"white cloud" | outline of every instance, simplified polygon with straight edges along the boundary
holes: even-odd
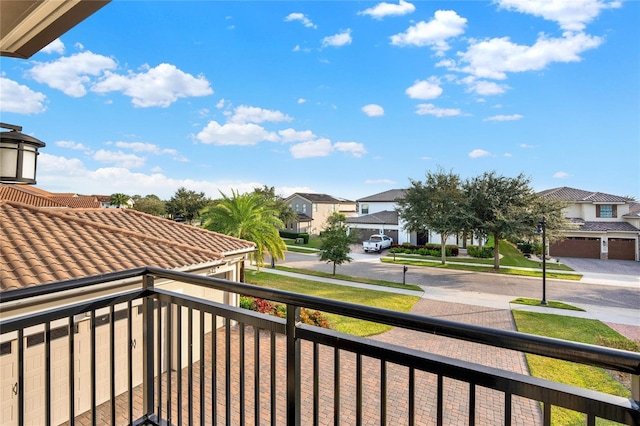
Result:
[[[279,140],[278,136],[275,133],[266,131],[263,127],[252,123],[243,124],[229,123],[221,125],[215,121],[211,121],[202,131],[197,134],[196,139],[206,144],[223,145],[254,145],[262,141],[266,141],[275,142]]]
[[[449,49],[446,39],[457,36],[463,33],[466,25],[467,19],[459,16],[455,11],[449,10],[437,10],[432,20],[428,22],[422,21],[408,28],[405,32],[391,36],[391,44],[401,46],[429,46],[436,51],[443,52]]]
[[[298,104],[301,104],[306,103],[306,99],[303,98],[299,98],[297,101]]]
[[[286,16],[284,20],[287,22],[294,21],[300,21],[305,27],[312,28],[317,28],[317,25],[313,24],[313,23],[307,16],[302,13],[290,13],[290,14]]]
[[[527,149],[531,149],[536,148],[536,146],[523,143],[519,145],[520,148]]]
[[[382,106],[375,104],[370,104],[363,106],[361,109],[364,113],[370,117],[384,116],[384,110]]]
[[[205,96],[213,94],[213,90],[204,76],[195,77],[180,70],[172,64],[163,63],[140,73],[131,72],[126,75],[121,75],[106,71],[104,78],[93,86],[91,90],[100,93],[106,93],[114,91],[120,91],[127,96],[131,97],[133,105],[137,107],[167,107],[180,98]]]
[[[76,97],[81,97],[85,95],[87,91],[85,86],[91,83],[91,77],[95,77],[110,69],[115,69],[117,65],[113,59],[105,56],[86,51],[45,63],[38,62],[27,72],[34,80],[59,90],[69,96]]]
[[[93,159],[102,163],[112,164],[117,167],[130,168],[136,168],[141,167],[146,163],[146,159],[133,154],[127,154],[120,151],[109,151],[101,149],[97,151],[93,154]]]
[[[127,142],[119,141],[114,143],[115,146],[119,148],[129,149],[135,152],[143,152],[150,153],[156,155],[171,155],[175,160],[182,161],[186,161],[186,158],[180,155],[176,149],[166,148],[161,148],[156,144],[140,142]]]
[[[508,158],[512,157],[512,154],[508,152],[505,152],[503,155]]]
[[[460,81],[467,85],[467,91],[473,93],[483,96],[489,96],[503,94],[508,86],[499,84],[494,82],[483,80],[479,80],[472,76],[467,76]]]
[[[498,115],[490,117],[489,117],[482,120],[486,122],[489,121],[514,121],[519,120],[523,118],[523,116],[519,114],[514,114],[510,115]]]
[[[240,124],[249,123],[276,122],[282,122],[284,121],[288,122],[293,121],[291,117],[279,111],[270,110],[256,107],[242,105],[235,108],[233,115],[229,120],[229,122]]]
[[[221,98],[216,104],[216,108],[219,109],[220,109],[224,108],[226,100],[223,98]]]
[[[439,79],[435,77],[432,77],[427,80],[416,81],[413,86],[407,88],[405,92],[410,98],[415,99],[428,100],[437,98],[443,93],[443,89],[440,87],[440,83]]]
[[[358,15],[366,15],[370,16],[375,19],[382,19],[388,16],[400,16],[415,12],[415,6],[412,4],[403,0],[399,0],[398,4],[387,3],[385,2],[380,3],[373,7],[358,12]]]
[[[242,192],[251,192],[254,188],[263,186],[262,182],[250,182],[227,180],[210,181],[187,179],[172,179],[158,172],[159,168],[154,168],[155,172],[151,174],[133,172],[123,167],[105,167],[89,171],[80,159],[60,157],[43,153],[39,155],[38,168],[38,184],[54,192],[75,192],[83,194],[110,194],[119,192],[144,195],[154,194],[163,199],[169,199],[179,187],[185,187],[198,192],[203,192],[210,197],[219,197],[219,191],[230,193],[231,189],[236,189]],[[296,188],[293,192],[313,192]]]
[[[351,153],[354,157],[359,158],[366,154],[367,152],[362,143],[352,142],[336,142],[334,145],[334,149],[338,151],[344,152]]]
[[[39,51],[47,54],[56,53],[62,55],[65,51],[65,47],[61,40],[57,38],[49,44]]]
[[[303,131],[297,131],[291,128],[278,131],[278,133],[281,138],[282,142],[288,143],[291,142],[296,142],[307,141],[312,140],[316,138],[315,134],[309,130]]]
[[[327,36],[322,39],[322,47],[340,47],[346,45],[351,44],[352,40],[351,34],[351,30],[349,29],[332,36]]]
[[[420,104],[417,106],[416,113],[419,115],[432,115],[439,118],[443,117],[456,116],[461,115],[460,109],[456,109],[438,108],[432,104]]]
[[[510,41],[509,37],[496,38],[475,42],[463,53],[459,53],[461,61],[469,64],[460,70],[479,77],[502,80],[506,78],[506,72],[524,72],[544,69],[548,64],[555,62],[574,62],[582,60],[578,54],[598,46],[603,42],[601,38],[580,33],[565,33],[562,38],[548,38],[544,34],[540,35],[533,46],[518,45]]]
[[[71,141],[59,141],[55,142],[56,147],[57,146],[74,150],[87,150],[87,149],[82,143],[78,143]]]
[[[562,171],[559,171],[553,174],[553,178],[558,178],[560,179],[570,177],[570,174]]]
[[[557,22],[563,30],[582,31],[586,25],[598,16],[602,10],[607,9],[620,7],[622,2],[618,1],[586,0],[548,0],[542,1],[520,0],[498,0],[497,2],[501,8],[528,14],[544,18],[544,19]]]
[[[475,158],[486,157],[491,155],[490,152],[487,151],[482,149],[474,149],[467,155],[471,158]]]
[[[21,114],[35,114],[43,112],[46,110],[45,102],[47,98],[43,93],[36,92],[27,87],[5,77],[0,77],[0,111]]]
[[[330,140],[326,139],[316,139],[318,140],[304,142],[291,146],[290,151],[291,155],[295,158],[325,157],[331,154],[334,149]]]

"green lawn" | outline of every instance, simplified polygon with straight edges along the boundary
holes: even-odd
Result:
[[[373,290],[364,290],[360,288],[326,283],[278,275],[266,272],[247,271],[246,276],[247,283],[326,298],[403,312],[408,312],[420,298],[416,296],[409,296]],[[367,336],[379,334],[388,330],[392,327],[384,325],[346,317],[334,314],[326,314],[334,330],[358,336]]]
[[[518,331],[533,334],[591,344],[617,347],[623,349],[633,349],[640,352],[640,345],[624,337],[600,321],[549,314],[545,314],[514,310],[512,312]],[[587,366],[540,356],[527,354],[526,358],[532,376],[603,392],[627,398],[631,395],[629,390],[605,370],[595,367]],[[557,407],[552,407],[552,425],[585,425],[585,419],[582,414]],[[617,423],[599,420],[597,425],[608,425]]]
[[[547,305],[542,305],[541,301],[540,299],[524,298],[518,298],[511,301],[510,303],[517,304],[521,304],[529,306],[547,307],[550,308],[570,310],[581,311],[585,310],[562,302],[552,301],[547,301]]]

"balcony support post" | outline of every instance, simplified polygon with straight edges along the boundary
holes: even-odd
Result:
[[[147,295],[143,300],[143,345],[142,349],[143,355],[143,418],[148,419],[153,415],[154,409],[154,338],[154,298]],[[154,286],[154,277],[146,274],[143,278],[143,286],[145,290],[153,291]]]
[[[632,398],[640,407],[640,375],[638,374],[632,374],[631,377],[631,386]]]
[[[300,340],[296,335],[297,325],[300,321],[300,307],[289,304],[287,307],[286,341],[287,345],[287,426],[299,426],[301,421],[300,410],[300,399],[301,393],[300,378],[301,372],[300,349]]]

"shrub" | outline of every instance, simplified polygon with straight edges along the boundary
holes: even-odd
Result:
[[[494,255],[493,247],[487,247],[485,246],[481,248],[477,246],[468,246],[467,248],[467,252],[469,256],[476,258],[492,258]]]
[[[390,252],[392,253],[415,254],[425,256],[441,257],[441,248],[439,244],[413,245],[404,242],[402,245],[395,244],[391,246]],[[445,256],[458,256],[459,252],[458,246],[454,245],[445,245]]]
[[[313,311],[309,310],[303,307],[300,312],[300,320],[305,324],[326,328],[330,328],[330,324],[328,320],[324,314],[317,310]]]
[[[254,298],[246,296],[240,296],[240,307],[244,309],[252,310],[256,310],[255,307],[255,303]]]
[[[302,238],[304,239],[304,243],[307,244],[309,243],[309,239],[310,237],[308,233],[300,233],[283,231],[279,231],[279,234],[281,238],[293,239]]]
[[[282,304],[274,303],[264,299],[247,296],[240,296],[240,307],[246,309],[282,318],[286,317],[287,310],[286,305]],[[332,328],[328,320],[324,314],[316,310],[314,311],[303,308],[300,311],[300,320],[305,324],[327,328]]]
[[[520,251],[524,254],[532,254],[534,249],[533,244],[529,242],[520,242],[516,244],[517,249]]]

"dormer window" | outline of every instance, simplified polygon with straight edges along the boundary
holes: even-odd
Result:
[[[599,218],[616,218],[617,216],[617,209],[615,205],[609,205],[604,204],[600,205],[596,205],[596,217]]]

